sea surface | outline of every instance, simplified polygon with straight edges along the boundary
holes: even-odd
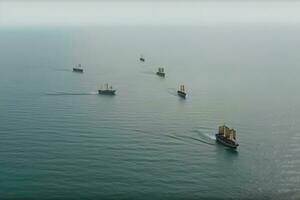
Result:
[[[300,55],[300,27],[290,26],[211,26],[193,27],[184,26],[90,27],[0,27],[0,199],[282,199],[300,199]],[[234,151],[216,143],[214,136],[219,126],[224,124],[236,129],[240,146]],[[104,83],[110,83],[117,91],[116,96],[99,96],[96,91]],[[178,97],[176,92],[180,84],[186,85],[187,96],[185,100]],[[155,75],[158,67],[165,67],[166,77],[162,78]],[[72,68],[79,63],[83,65],[84,73],[73,73]],[[141,54],[145,57],[146,63],[138,62]]]

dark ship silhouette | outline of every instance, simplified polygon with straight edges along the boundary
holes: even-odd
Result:
[[[180,97],[185,98],[186,96],[185,88],[184,85],[180,85],[180,87],[178,91],[177,92],[177,93]]]
[[[81,64],[79,64],[73,68],[73,70],[74,72],[78,72],[83,73],[83,69]]]
[[[165,77],[165,75],[164,68],[160,67],[159,69],[158,67],[158,72],[155,73],[159,76],[164,77]]]
[[[141,55],[140,60],[139,58],[140,62],[145,62],[145,58]]]
[[[98,90],[98,94],[105,95],[115,95],[116,90],[113,89],[111,85],[110,87],[107,83],[106,85],[105,83],[104,88],[102,86],[101,89]]]

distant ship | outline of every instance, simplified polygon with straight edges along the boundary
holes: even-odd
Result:
[[[143,56],[141,54],[140,61],[141,62],[145,62],[145,60]]]
[[[177,92],[177,93],[180,97],[185,98],[186,96],[185,88],[184,85],[180,85],[180,87],[178,91]]]
[[[83,68],[82,68],[81,64],[79,64],[73,68],[73,71],[76,72],[81,72],[82,73],[83,72]]]
[[[159,76],[164,77],[165,77],[165,75],[164,68],[160,67],[159,69],[158,67],[158,72],[155,73]]]
[[[101,89],[98,90],[98,93],[102,95],[115,95],[116,90],[113,90],[112,86],[110,86],[107,84],[105,84],[104,86],[104,90],[101,86]]]
[[[236,131],[233,129],[229,129],[227,126],[223,125],[224,126],[219,126],[219,133],[216,134],[216,140],[220,143],[228,147],[235,148],[236,148],[240,145],[236,142]]]

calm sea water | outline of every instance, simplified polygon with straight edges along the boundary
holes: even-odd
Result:
[[[299,76],[300,28],[290,27],[208,27],[165,27],[39,28],[0,28],[0,35],[0,181],[0,199],[7,199],[212,199],[249,198],[300,199],[300,109]],[[225,123],[236,129],[240,145],[236,152],[215,143],[214,136],[218,126]],[[97,95],[98,86],[110,82],[117,90],[117,95],[113,97]],[[188,95],[186,100],[182,100],[175,93],[180,84],[185,84]],[[163,66],[167,74],[165,80],[156,76],[154,71]],[[72,67],[79,63],[83,64],[85,72],[81,74],[72,72]],[[141,64],[138,60],[141,53],[147,61]]]

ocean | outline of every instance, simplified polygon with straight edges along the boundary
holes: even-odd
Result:
[[[195,27],[191,26],[47,27],[0,27],[0,34],[0,181],[0,199],[300,199],[300,131],[299,55],[300,49],[300,27],[290,26],[222,26],[212,25]],[[239,147],[234,151],[215,142],[214,136],[219,126],[224,124],[236,129]],[[99,96],[96,90],[105,83],[111,84],[117,91],[115,96]],[[185,100],[178,97],[176,91],[182,83],[188,92]],[[165,67],[166,78],[157,77],[155,73],[159,67]],[[80,62],[85,73],[73,73],[72,68]],[[147,62],[138,62],[141,53]]]

